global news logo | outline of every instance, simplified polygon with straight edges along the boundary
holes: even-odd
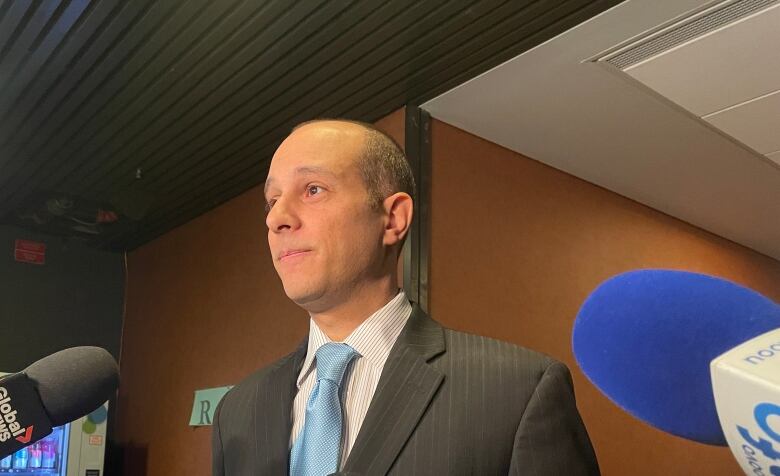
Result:
[[[741,446],[745,456],[749,465],[752,469],[752,473],[756,476],[780,476],[780,434],[769,425],[769,417],[775,417],[780,418],[780,405],[769,403],[759,403],[754,409],[754,418],[755,422],[758,426],[769,439],[764,439],[760,434],[757,440],[753,437],[747,429],[737,424],[737,430],[746,442]],[[779,464],[773,464],[766,468],[767,473],[756,457],[758,451],[769,459],[777,462]],[[778,444],[776,449],[774,444]]]
[[[11,403],[11,398],[5,387],[0,387],[0,442],[5,442],[13,436],[19,442],[25,444],[30,442],[33,431],[33,426],[23,427],[17,419],[17,410],[14,409]]]

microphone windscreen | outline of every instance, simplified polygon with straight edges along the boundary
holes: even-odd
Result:
[[[575,358],[586,376],[615,403],[634,416],[666,432],[703,443],[717,445],[727,444],[717,416],[711,381],[710,362],[724,352],[754,337],[780,327],[780,306],[757,292],[722,279],[696,273],[666,270],[638,270],[618,275],[602,283],[586,300],[575,319],[572,341]]]
[[[119,380],[117,363],[107,351],[101,348],[84,346],[66,349],[45,357],[26,368],[24,372],[36,387],[44,407],[51,420],[53,426],[58,426],[75,420],[90,413],[110,398],[118,386]]]

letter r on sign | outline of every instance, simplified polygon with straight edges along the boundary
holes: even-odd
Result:
[[[212,423],[208,413],[210,409],[210,402],[207,400],[201,400],[200,424],[202,425],[206,424],[207,425],[211,425]]]

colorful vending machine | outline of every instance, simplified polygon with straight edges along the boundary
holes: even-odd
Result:
[[[0,475],[29,476],[45,475],[54,476],[103,476],[106,439],[106,425],[108,402],[88,415],[63,426],[57,427],[46,437],[0,460]],[[7,374],[0,372],[0,377]]]

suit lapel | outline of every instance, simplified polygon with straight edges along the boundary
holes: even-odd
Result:
[[[307,338],[292,355],[269,373],[267,382],[258,388],[258,393],[255,424],[256,458],[257,463],[256,474],[263,474],[285,476],[289,475],[289,440],[292,429],[292,407],[297,389],[296,381],[304,360],[307,348]]]
[[[388,357],[375,393],[353,448],[341,474],[350,473],[380,475],[386,474],[415,428],[444,379],[443,374],[426,362],[445,351],[443,328],[427,316],[419,307],[415,306],[411,316]]]

